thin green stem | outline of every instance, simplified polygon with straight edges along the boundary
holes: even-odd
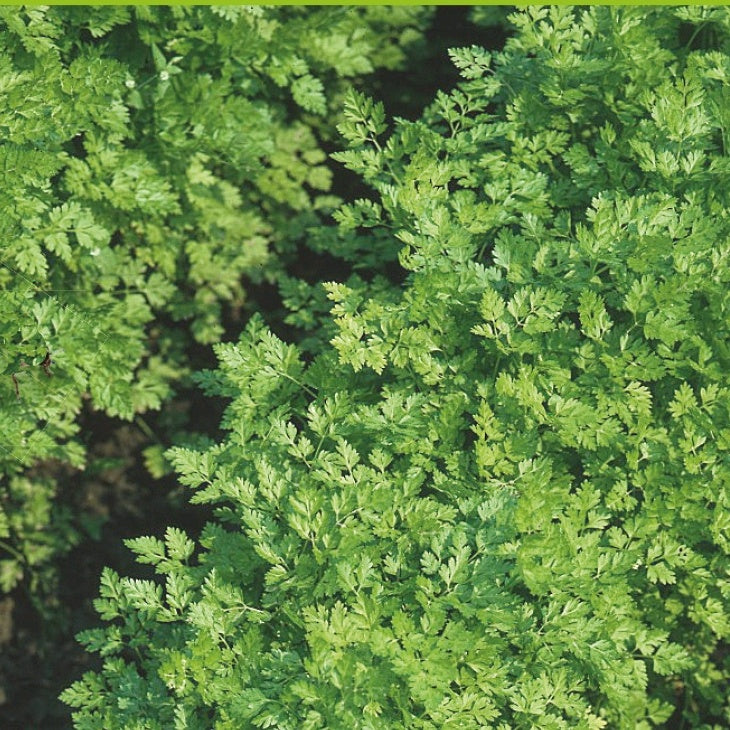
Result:
[[[309,395],[313,398],[317,397],[316,396],[316,392],[300,381],[287,373],[281,370],[276,370],[279,374],[293,382],[305,391]]]
[[[135,419],[135,422],[147,437],[156,442],[161,444],[163,443],[159,436],[155,433],[142,417],[138,415]]]
[[[0,540],[0,549],[4,550],[15,557],[18,561],[25,564],[27,562],[24,556],[18,551],[9,544],[3,540]]]

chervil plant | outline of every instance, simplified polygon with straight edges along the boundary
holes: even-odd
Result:
[[[198,376],[205,391],[230,397],[224,442],[205,451],[174,448],[170,454],[195,503],[215,504],[217,517],[196,543],[172,526],[163,539],[139,538],[127,542],[142,563],[154,566],[158,580],[136,580],[105,571],[97,608],[109,625],[79,637],[105,663],[64,692],[78,729],[236,728],[447,728],[646,729],[669,724],[711,730],[729,726],[730,430],[727,333],[730,284],[725,84],[730,15],[725,8],[532,8],[510,15],[516,33],[495,57],[476,46],[451,52],[464,82],[439,96],[420,121],[388,125],[382,107],[356,92],[348,95],[342,132],[350,147],[336,157],[368,181],[376,194],[339,210],[340,249],[353,260],[377,247],[407,272],[402,286],[375,275],[325,285],[332,312],[320,323],[331,344],[313,345],[311,363],[254,318],[238,342],[216,346],[221,368]]]
[[[307,226],[335,203],[321,143],[332,137],[346,82],[383,67],[396,67],[430,15],[428,10],[371,8],[153,7],[0,7],[0,168],[3,182],[0,197],[0,508],[0,590],[9,590],[26,571],[46,559],[53,540],[46,531],[55,488],[51,479],[29,480],[24,471],[38,462],[61,461],[80,467],[85,463],[75,419],[85,399],[93,409],[126,419],[159,407],[188,368],[184,350],[193,341],[211,343],[222,336],[222,304],[240,305],[245,296],[244,281],[270,277],[282,266],[277,255],[291,249]],[[68,537],[57,524],[56,549],[67,547]]]

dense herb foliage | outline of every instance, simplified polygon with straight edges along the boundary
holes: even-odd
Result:
[[[431,12],[422,8],[136,7],[0,7],[0,118],[4,131],[0,154],[3,183],[0,195],[0,315],[0,480],[0,590],[7,590],[73,540],[70,523],[54,504],[55,484],[51,478],[29,478],[24,469],[50,459],[81,467],[85,463],[76,418],[85,399],[94,409],[125,419],[159,407],[188,368],[184,348],[193,340],[210,344],[222,336],[222,303],[240,306],[245,296],[243,276],[254,281],[273,276],[305,230],[336,204],[321,142],[332,138],[343,92],[354,77],[399,65]]]
[[[354,91],[347,98],[342,133],[350,148],[336,157],[368,181],[376,195],[339,209],[338,251],[352,260],[397,259],[407,275],[402,286],[368,275],[325,285],[332,312],[314,324],[332,343],[313,337],[307,359],[254,318],[238,342],[216,345],[221,368],[198,377],[206,392],[230,397],[224,442],[204,452],[175,448],[170,455],[194,502],[216,505],[217,521],[208,525],[197,543],[172,526],[163,540],[142,537],[128,542],[141,563],[155,566],[159,581],[124,578],[106,570],[97,607],[109,626],[84,632],[82,642],[105,658],[103,671],[88,674],[65,693],[79,729],[246,728],[611,728],[626,730],[665,726],[671,716],[685,727],[719,730],[729,725],[730,435],[727,332],[730,297],[727,140],[730,15],[726,8],[531,8],[511,15],[516,33],[495,57],[475,46],[451,52],[464,80],[455,91],[440,94],[419,122],[400,121],[389,132],[382,107]]]

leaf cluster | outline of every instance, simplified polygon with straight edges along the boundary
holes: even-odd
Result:
[[[399,66],[431,14],[423,9],[230,7],[7,7],[0,8],[0,168],[3,182],[0,197],[0,507],[5,590],[34,564],[38,545],[16,524],[29,517],[39,531],[49,524],[45,502],[52,503],[56,489],[52,479],[40,479],[35,486],[40,501],[18,499],[17,479],[39,461],[85,464],[76,421],[82,405],[127,421],[168,401],[189,368],[187,351],[193,343],[218,342],[224,331],[224,304],[239,309],[246,297],[246,283],[280,275],[284,255],[333,202],[323,146],[332,135],[344,86],[378,68]],[[69,545],[60,525],[55,538],[59,552]]]
[[[727,687],[730,680],[729,405],[727,331],[730,284],[725,80],[730,16],[724,8],[555,7],[524,9],[509,16],[516,30],[499,55],[475,47],[451,51],[463,80],[454,91],[440,93],[418,122],[397,121],[389,130],[383,109],[360,93],[348,94],[340,130],[350,146],[336,157],[370,183],[374,197],[339,208],[342,246],[353,259],[387,240],[407,277],[400,286],[360,277],[324,287],[332,306],[321,324],[332,335],[310,363],[254,319],[236,344],[217,345],[220,369],[199,376],[204,389],[231,398],[224,424],[229,436],[208,450],[175,449],[169,454],[194,501],[217,508],[187,566],[159,541],[136,541],[132,546],[161,576],[146,583],[106,573],[100,609],[113,623],[81,637],[106,663],[64,692],[78,728],[346,728],[645,729],[665,726],[671,716],[694,728],[717,730],[730,724]],[[686,25],[714,31],[696,44],[682,40]]]

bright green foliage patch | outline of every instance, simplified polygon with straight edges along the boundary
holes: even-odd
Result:
[[[213,343],[223,334],[222,303],[240,306],[245,296],[243,277],[256,281],[282,266],[275,253],[289,251],[307,226],[335,204],[321,142],[332,137],[346,83],[378,68],[399,66],[431,11],[418,8],[375,8],[149,7],[0,7],[0,172],[0,434],[0,533],[1,545],[0,590],[12,587],[23,566],[36,563],[32,536],[16,527],[16,510],[29,509],[36,533],[49,522],[45,510],[17,496],[28,491],[15,475],[42,460],[84,464],[75,419],[85,398],[94,409],[125,419],[160,406],[188,368],[183,349],[192,341]],[[43,504],[53,499],[53,482],[39,480],[34,488]]]
[[[332,315],[322,325],[332,338],[310,363],[253,319],[237,344],[216,345],[220,369],[199,376],[205,391],[230,397],[224,442],[204,452],[175,448],[170,455],[194,502],[216,504],[218,517],[196,544],[172,528],[163,539],[141,538],[127,543],[161,578],[147,582],[104,572],[98,610],[110,624],[80,637],[106,663],[65,692],[79,729],[408,728],[642,729],[666,726],[672,714],[687,727],[718,730],[730,724],[727,688],[730,682],[730,429],[727,333],[730,298],[726,76],[729,71],[730,16],[726,9],[550,8],[515,13],[516,34],[495,58],[476,46],[451,52],[464,80],[452,93],[441,93],[419,122],[399,122],[389,135],[382,108],[355,92],[348,96],[341,130],[351,147],[336,156],[368,180],[378,196],[339,209],[340,245],[353,260],[388,239],[408,277],[402,286],[361,278],[326,285]]]

